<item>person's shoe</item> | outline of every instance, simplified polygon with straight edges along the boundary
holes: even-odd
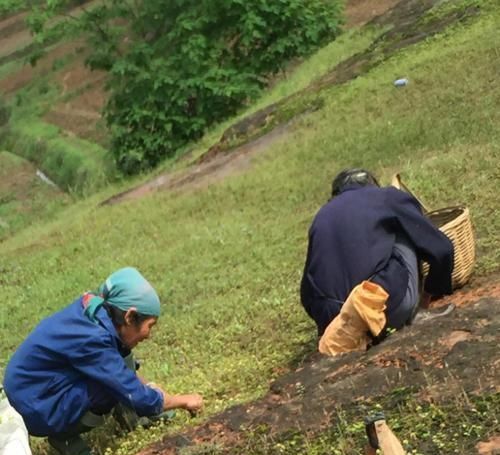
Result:
[[[113,416],[123,430],[128,431],[132,431],[136,428],[139,423],[139,418],[135,412],[131,409],[119,403],[115,407],[113,411]]]
[[[133,431],[138,425],[146,429],[154,425],[163,420],[164,421],[172,420],[175,415],[175,411],[171,410],[165,411],[159,414],[147,417],[140,417],[131,409],[119,403],[114,409],[113,416],[123,430],[128,431]]]
[[[48,437],[48,442],[51,447],[56,450],[59,455],[94,455],[91,449],[80,436],[75,436],[66,438],[54,436],[50,436],[52,437]]]

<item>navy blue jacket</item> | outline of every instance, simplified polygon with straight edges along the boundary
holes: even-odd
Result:
[[[99,324],[91,322],[83,313],[82,299],[79,298],[69,306],[42,321],[21,345],[12,357],[6,369],[3,385],[10,403],[22,416],[30,434],[37,436],[46,436],[63,432],[78,421],[90,408],[89,381],[93,381],[109,391],[111,397],[133,409],[140,415],[152,415],[160,413],[163,407],[163,395],[158,391],[142,384],[134,372],[126,366],[123,356],[131,351],[125,352],[114,326],[105,309],[101,307],[96,314]]]
[[[316,321],[320,335],[337,314],[353,288],[364,280],[373,279],[389,293],[388,307],[398,304],[404,298],[408,285],[408,271],[400,261],[391,261],[396,234],[405,234],[413,246],[418,258],[429,263],[430,267],[424,290],[433,295],[451,294],[451,275],[453,268],[453,246],[450,240],[423,215],[418,201],[407,193],[392,187],[382,188],[371,186],[350,185],[344,188],[343,192],[324,205],[316,215],[309,231],[309,241],[306,261],[301,284],[301,301],[308,314]]]

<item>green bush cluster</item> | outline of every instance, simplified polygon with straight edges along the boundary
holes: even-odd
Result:
[[[276,72],[293,57],[304,55],[337,35],[339,31],[340,2],[328,0],[240,0],[170,1],[153,2],[135,23],[144,39],[138,40],[110,67],[106,48],[91,58],[91,64],[99,67],[108,66],[112,76],[110,83],[111,95],[106,110],[106,118],[112,132],[112,146],[116,163],[122,171],[128,174],[152,167],[187,142],[200,137],[210,125],[233,114],[249,99],[253,98],[267,82],[266,77]],[[149,33],[141,28],[145,23],[153,25]]]
[[[138,3],[107,0],[89,5],[79,16],[72,16],[71,20],[60,20],[75,0],[52,0],[32,9],[27,22],[35,37],[36,45],[29,58],[33,64],[43,54],[45,46],[61,37],[81,33],[89,38],[91,52],[87,59],[90,68],[109,71],[109,100],[105,109],[105,117],[111,133],[112,152],[118,168],[127,175],[153,167],[161,160],[172,155],[187,142],[199,138],[209,126],[232,115],[266,85],[271,77],[295,57],[302,56],[334,39],[340,32],[342,0],[154,0]],[[58,17],[55,26],[49,19]]]
[[[24,6],[25,2],[21,0],[0,0],[0,17],[6,15],[11,12],[14,12],[20,9]]]

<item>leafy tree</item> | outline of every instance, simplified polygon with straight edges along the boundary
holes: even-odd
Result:
[[[187,142],[200,137],[208,126],[234,113],[266,84],[268,77],[277,71],[292,58],[304,55],[324,43],[335,38],[339,31],[341,2],[336,0],[104,0],[84,7],[78,17],[73,16],[73,29],[87,33],[92,51],[87,63],[93,68],[105,69],[110,72],[109,85],[110,95],[105,114],[112,138],[112,148],[118,167],[126,173],[133,173],[153,166]],[[45,9],[35,12],[32,21],[42,47],[47,31],[47,20],[68,5],[63,0],[47,0]]]

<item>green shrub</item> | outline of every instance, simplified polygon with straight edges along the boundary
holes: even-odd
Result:
[[[95,1],[76,18],[61,20],[64,13],[74,3],[70,0],[52,0],[33,8],[27,22],[34,35],[36,45],[30,57],[33,64],[42,55],[44,46],[61,37],[82,33],[89,39],[91,52],[87,59],[88,66],[110,72],[109,82],[110,98],[105,110],[105,118],[111,133],[112,152],[118,167],[127,175],[152,167],[190,141],[200,137],[210,125],[232,115],[266,85],[270,77],[294,58],[305,55],[335,38],[340,31],[342,0],[153,0],[146,2]],[[59,21],[50,20],[57,16]]]
[[[339,31],[339,2],[322,0],[285,0],[278,2],[271,0],[225,0],[197,1],[191,0],[180,2],[168,1],[149,6],[142,20],[153,25],[161,23],[165,33],[152,34],[151,41],[138,40],[130,46],[127,53],[115,62],[111,68],[111,95],[106,110],[106,119],[112,133],[112,147],[115,159],[120,169],[128,174],[151,167],[189,141],[200,137],[208,126],[233,114],[248,100],[254,97],[267,82],[266,77],[276,72],[293,57],[304,55],[337,35]],[[101,54],[94,54],[91,64],[103,67]]]

